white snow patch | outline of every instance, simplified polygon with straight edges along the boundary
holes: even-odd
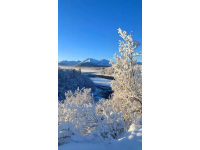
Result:
[[[133,137],[133,135],[131,135],[127,138],[131,140]]]
[[[134,124],[132,125],[131,125],[128,131],[131,132],[133,132],[136,128]]]

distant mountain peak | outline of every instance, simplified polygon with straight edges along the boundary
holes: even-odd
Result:
[[[104,66],[106,67],[111,66],[109,63],[109,61],[105,59],[98,60],[91,58],[87,58],[87,59],[75,65],[78,66],[88,66],[99,67],[102,66],[100,67]]]
[[[79,67],[83,66],[87,66],[90,67],[88,66],[99,67],[105,67],[112,66],[109,64],[109,60],[104,59],[98,60],[97,60],[93,58],[88,58],[83,61],[70,61],[64,60],[66,61],[61,61],[58,63],[59,65],[74,66],[81,66]]]

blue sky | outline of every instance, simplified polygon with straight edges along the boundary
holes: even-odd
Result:
[[[123,30],[125,30],[129,33],[133,30],[133,39],[141,43],[137,50],[138,52],[142,51],[142,0],[58,0],[58,61],[67,60],[83,60],[88,58],[101,59],[113,59],[113,55],[116,53],[119,54],[118,49],[118,41],[123,39],[119,35],[117,30],[119,27]],[[138,61],[142,61],[142,57],[138,57]]]

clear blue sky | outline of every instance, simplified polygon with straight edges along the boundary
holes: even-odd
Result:
[[[129,33],[133,30],[133,39],[141,43],[141,44],[137,50],[138,52],[142,51],[142,0],[58,0],[58,61],[67,60],[83,60],[88,58],[101,59],[112,59],[115,52],[118,54],[118,41],[123,39],[119,35],[117,30],[119,27],[123,30],[125,30]],[[138,57],[138,61],[142,61],[142,57]]]

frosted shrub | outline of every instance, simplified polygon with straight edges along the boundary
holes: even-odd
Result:
[[[101,120],[102,121],[106,120],[107,129],[106,126],[105,128],[105,124],[103,124],[104,126],[99,126],[99,130],[103,137],[105,138],[109,138],[110,135],[113,139],[117,139],[119,135],[121,135],[124,131],[125,124],[122,117],[121,113],[115,113],[113,109],[112,101],[110,100],[101,99],[101,101],[100,99],[96,105],[96,109],[97,115],[102,117]],[[110,132],[105,132],[105,130],[109,131]]]
[[[126,125],[126,129],[128,129],[131,124],[134,123],[136,124],[139,120],[142,113],[142,72],[141,68],[137,63],[137,57],[139,54],[134,52],[137,47],[138,47],[139,43],[135,41],[133,41],[132,36],[131,34],[127,35],[126,31],[122,31],[119,27],[118,32],[123,39],[123,41],[119,41],[119,51],[121,55],[122,56],[119,56],[115,54],[114,57],[116,61],[110,61],[114,70],[113,77],[114,75],[114,79],[111,83],[112,90],[114,91],[112,98],[113,102],[113,107],[115,112],[121,112],[123,115]]]
[[[78,132],[82,133],[84,135],[88,134],[90,131],[89,127],[84,127],[84,119],[88,119],[87,116],[90,112],[92,108],[92,105],[94,105],[93,99],[91,95],[90,94],[91,89],[80,89],[82,90],[76,89],[78,90],[74,92],[76,93],[71,93],[73,92],[69,91],[65,94],[66,96],[66,100],[63,100],[65,101],[59,103],[58,111],[58,115],[59,119],[58,120],[59,122],[63,121],[67,123],[71,122]]]
[[[90,93],[91,89],[83,89],[79,90],[79,88],[73,93],[70,91],[69,91],[64,95],[66,95],[66,99],[62,101],[59,101],[58,108],[58,135],[59,133],[58,140],[59,144],[65,143],[64,142],[65,140],[70,138],[71,136],[79,134],[78,135],[80,136],[85,135],[89,135],[90,131],[93,127],[93,125],[88,125],[88,119],[91,111],[94,104],[93,99]]]
[[[63,144],[65,140],[70,138],[72,136],[77,134],[80,136],[85,137],[85,139],[89,139],[92,140],[97,139],[104,140],[117,139],[118,135],[120,135],[124,130],[124,122],[122,117],[121,114],[115,113],[114,112],[111,105],[105,100],[100,100],[98,104],[95,104],[93,98],[90,93],[91,89],[80,89],[82,90],[77,89],[74,93],[70,91],[69,90],[66,94],[66,98],[64,101],[60,101],[58,105],[58,123],[59,127],[58,131],[59,135],[59,144]]]

